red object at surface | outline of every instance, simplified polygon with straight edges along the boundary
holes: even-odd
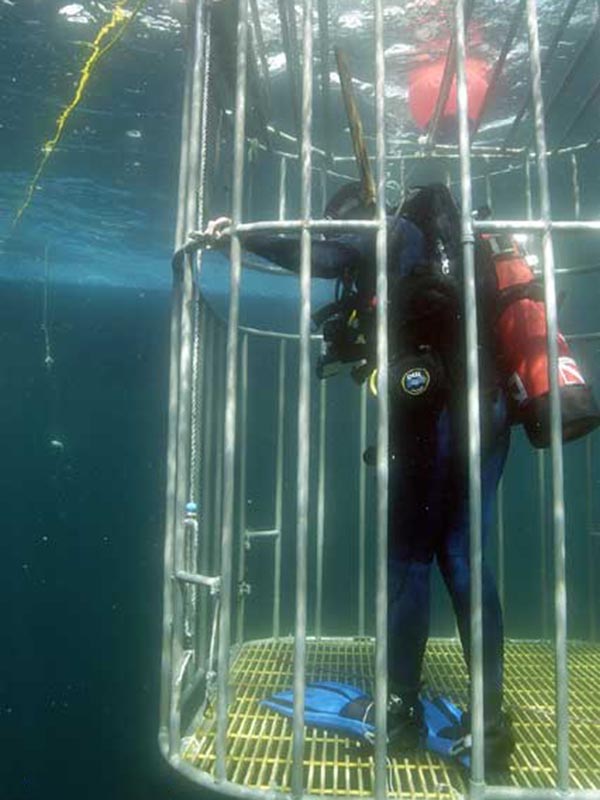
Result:
[[[409,109],[414,120],[423,130],[427,127],[433,115],[445,68],[445,58],[416,67],[409,75]],[[487,63],[481,59],[467,58],[466,65],[468,99],[468,115],[470,120],[476,120],[480,114],[489,83],[488,78],[489,69]],[[457,102],[456,79],[454,79],[442,117],[457,117]]]

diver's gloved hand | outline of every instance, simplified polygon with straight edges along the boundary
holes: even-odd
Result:
[[[210,221],[204,231],[194,231],[189,234],[190,239],[207,247],[213,246],[218,242],[224,239],[228,236],[232,223],[231,217],[222,216]]]

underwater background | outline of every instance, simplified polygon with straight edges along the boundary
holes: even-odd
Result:
[[[68,102],[96,31],[111,18],[112,2],[65,3],[51,0],[0,0],[0,443],[0,496],[3,508],[0,543],[0,799],[7,800],[73,799],[162,800],[208,796],[209,792],[189,785],[162,762],[157,746],[168,375],[170,262],[175,219],[184,56],[185,1],[148,2],[121,40],[97,67],[17,226],[13,226],[57,119]],[[507,555],[506,625],[509,636],[541,636],[541,609],[532,600],[539,583],[539,537],[535,512],[535,456],[517,430],[505,476]],[[594,567],[584,534],[589,513],[583,496],[585,443],[566,448],[566,472],[570,637],[588,638],[591,600],[600,606],[600,594],[590,585],[599,578],[600,539],[593,542]],[[337,580],[326,584],[326,620],[342,632],[355,622],[343,570],[352,570],[357,555],[346,543],[354,512],[343,493],[355,467],[348,465],[348,475],[335,475],[328,491],[342,499],[329,522],[327,560],[337,563]],[[282,277],[276,285],[258,273],[245,276],[242,318],[248,323],[293,328],[296,318],[296,280]],[[596,275],[586,275],[571,285],[560,312],[565,333],[597,331],[600,293]],[[420,48],[435,49],[450,6],[436,24],[435,3],[410,2],[397,6]],[[486,136],[489,141],[504,127],[523,86],[526,50],[517,48]],[[340,37],[357,38],[357,64],[368,60],[361,27],[372,23],[369,3],[332,2]],[[580,178],[584,217],[600,217],[597,150],[583,157]],[[597,238],[558,241],[558,260],[570,266],[598,262]],[[284,81],[275,31],[266,40],[276,93],[273,106],[282,126],[289,122]],[[251,422],[254,452],[273,452],[269,406],[256,401]],[[206,262],[206,291],[223,313],[226,293],[226,264],[216,256]],[[388,56],[397,99],[404,100],[402,78],[416,50],[399,44]],[[571,218],[569,177],[559,169],[552,175],[555,216]],[[524,217],[524,198],[499,181],[496,201],[506,217]],[[269,598],[258,593],[249,615],[250,632],[264,636],[269,620]],[[583,4],[558,61],[566,64],[586,26],[592,3]],[[438,584],[432,634],[452,634],[452,616]],[[595,342],[577,350],[588,376],[600,384],[599,346]],[[482,53],[486,42],[498,45],[490,1],[481,10]],[[340,437],[355,418],[343,408],[346,386],[331,388],[342,409],[331,434]],[[588,90],[577,82],[556,115],[556,130]],[[542,31],[550,31],[562,9],[561,2],[540,2]],[[258,218],[273,204],[256,192],[248,216]],[[264,497],[264,476],[257,470],[249,480],[249,496]],[[397,134],[411,133],[410,120],[399,114],[389,123]],[[581,141],[598,132],[595,112],[577,133]],[[248,522],[259,526],[268,513],[257,498]],[[258,586],[264,566],[256,558],[250,564]],[[265,168],[264,185],[275,191],[276,177]],[[367,74],[360,76],[367,97],[372,86]],[[597,450],[594,446],[594,496],[597,492]],[[316,286],[315,299],[327,296],[328,287]],[[476,204],[483,201],[481,184],[475,184]],[[226,208],[229,186],[222,186],[222,207]]]

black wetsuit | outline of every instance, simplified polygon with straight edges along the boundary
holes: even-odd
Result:
[[[467,665],[470,660],[470,587],[466,412],[464,391],[449,398],[434,414],[415,416],[393,406],[390,410],[391,431],[390,446],[388,663],[390,686],[410,704],[416,702],[429,628],[431,566],[435,556],[451,597]],[[482,393],[482,430],[483,566],[484,681],[486,718],[492,719],[501,711],[503,678],[503,635],[502,614],[494,579],[487,562],[485,547],[493,526],[493,509],[498,481],[502,473],[509,445],[509,426],[505,396],[498,387]],[[337,278],[346,270],[352,270],[362,281],[361,291],[373,291],[375,279],[375,237],[372,231],[331,236],[312,242],[312,272],[315,277]],[[423,259],[423,236],[417,227],[399,215],[388,220],[388,272],[397,277],[407,276]],[[300,248],[298,235],[267,235],[255,233],[245,237],[243,247],[297,273],[299,267]]]

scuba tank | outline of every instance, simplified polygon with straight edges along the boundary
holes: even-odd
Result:
[[[514,238],[505,234],[483,234],[481,238],[495,273],[497,288],[494,333],[497,365],[504,380],[511,407],[512,422],[522,424],[530,441],[537,448],[549,447],[550,441],[550,418],[547,331],[543,290],[527,261],[527,255]],[[558,372],[561,407],[563,441],[570,441],[588,433],[600,424],[600,413],[590,389],[563,335],[558,332]]]

